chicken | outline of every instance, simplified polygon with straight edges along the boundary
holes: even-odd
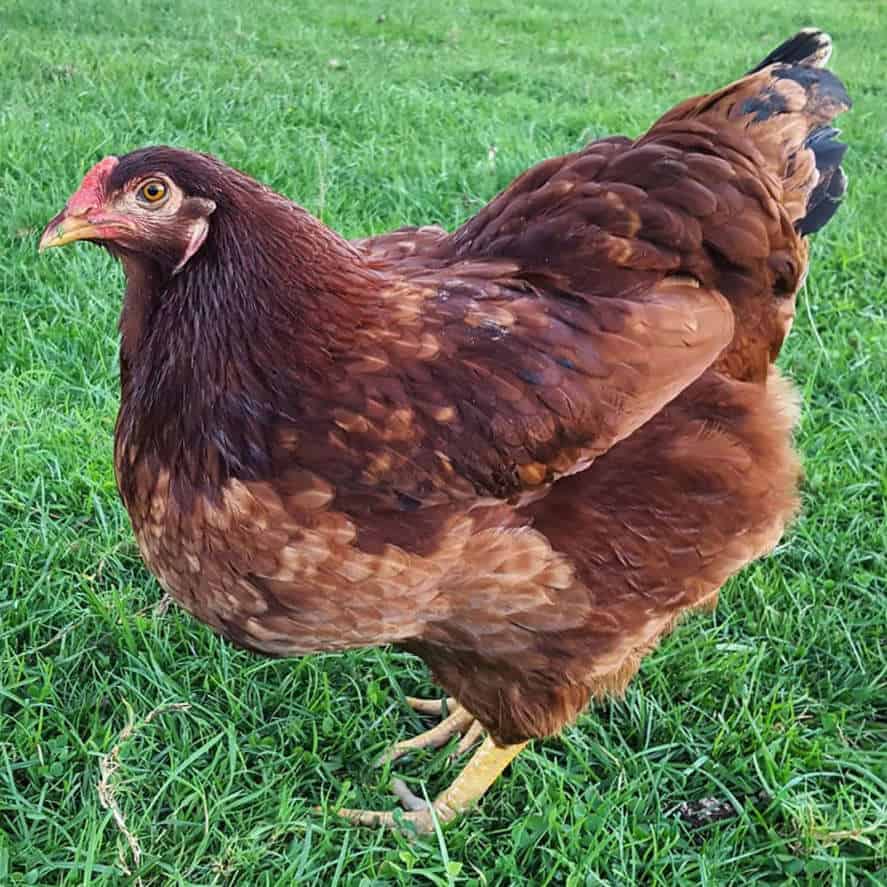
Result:
[[[102,243],[124,265],[126,288],[120,320],[121,402],[114,449],[117,480],[142,556],[165,590],[197,618],[239,645],[277,657],[392,643],[421,657],[451,698],[451,716],[427,734],[394,747],[384,759],[461,734],[463,749],[486,735],[471,761],[429,809],[398,783],[406,820],[422,831],[469,808],[530,739],[555,735],[594,699],[622,692],[644,657],[687,610],[714,607],[720,586],[747,563],[772,549],[798,508],[799,461],[790,443],[797,398],[775,366],[807,268],[807,237],[830,219],[847,187],[832,119],[851,104],[839,80],[823,68],[832,47],[826,34],[808,29],[789,40],[730,87],[677,105],[639,139],[609,138],[531,168],[453,234],[428,226],[348,243],[300,207],[208,155],[156,146],[99,162],[42,235],[41,249],[80,240]],[[393,812],[340,811],[357,823],[394,825]],[[419,710],[445,712],[446,704],[412,700]]]

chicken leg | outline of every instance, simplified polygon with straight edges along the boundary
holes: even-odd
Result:
[[[393,780],[392,789],[408,810],[402,813],[391,811],[375,811],[352,809],[339,809],[338,814],[356,824],[370,826],[396,827],[402,822],[410,824],[420,833],[429,833],[434,830],[435,818],[446,823],[465,811],[486,792],[500,774],[525,746],[526,742],[499,748],[487,737],[454,782],[436,798],[431,805],[416,796],[399,780]]]

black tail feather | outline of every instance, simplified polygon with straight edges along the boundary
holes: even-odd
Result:
[[[832,43],[831,38],[827,33],[815,28],[808,28],[802,30],[784,42],[770,53],[757,65],[750,70],[747,74],[753,74],[772,64],[780,63],[792,65],[799,64],[815,67],[822,67],[827,63],[832,51]]]
[[[847,178],[840,165],[847,148],[846,144],[836,141],[839,131],[831,127],[822,127],[812,132],[806,141],[805,146],[813,151],[820,177],[816,186],[810,195],[807,205],[807,214],[795,224],[798,231],[802,236],[814,233],[820,229],[831,219],[841,202],[847,188]]]
[[[818,182],[808,197],[805,216],[796,222],[796,230],[803,235],[814,233],[823,227],[835,213],[847,189],[847,178],[840,166],[848,146],[838,142],[839,130],[823,123],[851,107],[852,103],[840,79],[824,68],[832,53],[832,40],[828,34],[816,28],[806,28],[783,42],[750,71],[750,75],[772,66],[774,76],[781,80],[792,80],[803,87],[808,97],[808,108],[816,112],[803,147],[813,151],[818,174]],[[755,122],[766,122],[775,114],[783,113],[784,109],[772,95],[764,95],[750,103],[749,111],[756,111]]]

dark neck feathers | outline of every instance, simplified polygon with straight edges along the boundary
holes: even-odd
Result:
[[[373,294],[383,282],[378,273],[368,268],[353,247],[305,211],[234,171],[229,193],[217,201],[206,242],[179,274],[171,275],[149,259],[129,253],[120,253],[128,280],[120,322],[121,407],[117,429],[118,448],[125,447],[128,462],[147,459],[184,475],[191,484],[216,486],[229,477],[262,476],[271,466],[274,430],[281,420],[298,422],[302,397],[321,386],[332,363],[351,346],[353,333],[373,311]]]

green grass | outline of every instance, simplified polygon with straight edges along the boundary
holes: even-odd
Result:
[[[885,381],[887,60],[887,15],[881,0],[664,4],[643,0],[604,5],[562,0],[551,9],[500,0],[435,4],[164,0],[130,3],[11,0],[0,11],[0,657],[0,884],[123,884],[134,856],[98,793],[104,762],[119,810],[140,846],[143,884],[500,884],[504,885],[883,884],[887,879],[885,729]],[[847,204],[817,242],[799,317],[781,362],[804,393],[799,441],[807,468],[804,515],[776,553],[729,583],[716,616],[689,619],[646,663],[625,700],[593,709],[561,737],[526,751],[475,812],[429,840],[352,828],[310,808],[388,804],[383,775],[367,765],[385,744],[422,726],[402,705],[402,693],[432,692],[420,662],[387,650],[270,662],[234,649],[180,611],[155,612],[160,590],[142,566],[115,490],[111,464],[121,272],[102,251],[79,246],[38,258],[35,235],[98,157],[161,141],[213,152],[293,197],[350,237],[429,220],[455,226],[527,165],[608,132],[638,133],[673,102],[725,83],[802,25],[827,27],[838,44],[834,64],[857,103],[843,121],[851,186]],[[740,816],[693,832],[676,817],[678,803],[708,796],[737,800]],[[405,766],[434,794],[452,774],[441,752]],[[109,758],[129,721],[136,730]]]

